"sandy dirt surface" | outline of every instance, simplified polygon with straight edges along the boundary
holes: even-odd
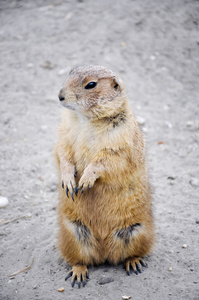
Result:
[[[50,0],[23,1],[0,0],[0,129],[0,195],[9,199],[9,204],[0,210],[0,299],[6,300],[53,299],[71,299],[78,300],[109,299],[120,300],[125,295],[131,296],[133,300],[185,299],[199,300],[199,121],[199,1],[190,0],[144,1],[138,0],[114,1],[106,0],[98,1],[84,0],[74,1]],[[119,73],[126,83],[129,99],[134,112],[139,119],[146,137],[148,149],[148,158],[153,192],[157,239],[154,251],[146,260],[148,267],[141,275],[127,276],[122,266],[104,266],[89,268],[90,278],[85,288],[72,288],[69,281],[63,281],[70,267],[60,257],[56,246],[57,224],[56,214],[57,198],[57,177],[52,153],[57,137],[57,128],[62,110],[57,97],[58,92],[72,66],[91,63],[104,65]],[[29,267],[29,269],[9,277],[13,273]],[[62,293],[57,291],[61,287],[65,289]]]

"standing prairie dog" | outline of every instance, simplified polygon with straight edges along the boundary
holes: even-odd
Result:
[[[145,266],[142,257],[150,252],[154,242],[154,230],[151,194],[146,167],[144,139],[129,105],[124,84],[120,77],[111,71],[101,66],[81,66],[71,70],[67,79],[59,94],[60,102],[65,108],[61,124],[59,130],[58,141],[55,148],[56,157],[60,175],[59,200],[59,247],[64,258],[73,267],[66,277],[67,280],[72,275],[72,287],[78,281],[78,287],[86,285],[86,278],[88,274],[87,266],[90,266],[103,263],[107,261],[114,264],[125,262],[127,274],[130,275],[130,267],[136,274],[141,273],[141,265]]]

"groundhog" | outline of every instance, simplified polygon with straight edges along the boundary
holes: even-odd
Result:
[[[60,175],[59,198],[58,214],[59,218],[59,228],[58,245],[64,258],[72,267],[65,280],[72,276],[72,287],[77,279],[78,287],[85,286],[88,275],[87,267],[108,262],[112,264],[125,263],[126,272],[129,276],[131,268],[135,274],[141,273],[141,266],[146,267],[142,257],[150,252],[154,242],[154,226],[152,210],[152,200],[146,165],[144,139],[128,102],[124,83],[119,76],[110,70],[101,66],[90,65],[73,68],[59,94],[59,100],[65,108],[58,134],[58,141],[55,148],[56,158]]]

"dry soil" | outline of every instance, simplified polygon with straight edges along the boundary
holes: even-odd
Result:
[[[185,299],[199,300],[199,121],[199,1],[189,0],[132,0],[118,1],[104,0],[98,1],[84,0],[74,1],[50,0],[22,1],[0,0],[0,7],[0,141],[0,195],[9,199],[9,204],[0,210],[0,300],[56,299],[93,300],[121,299],[125,295],[131,296],[133,300]],[[91,63],[104,65],[119,73],[126,83],[131,106],[145,133],[148,150],[148,161],[153,192],[157,239],[155,249],[147,259],[148,267],[141,275],[127,276],[122,265],[116,266],[104,265],[90,269],[90,279],[85,288],[72,288],[69,281],[64,281],[69,266],[60,258],[56,246],[57,224],[56,214],[57,198],[57,178],[52,153],[57,137],[57,128],[62,110],[57,97],[58,92],[72,66]],[[29,269],[12,276],[8,276],[29,266]],[[64,292],[56,291],[63,286]]]

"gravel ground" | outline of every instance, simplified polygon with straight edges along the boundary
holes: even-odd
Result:
[[[156,0],[96,1],[86,0],[76,1],[48,0],[24,1],[0,0],[0,115],[0,195],[7,198],[9,202],[0,212],[0,299],[6,300],[53,299],[82,299],[119,300],[125,295],[131,296],[133,300],[185,299],[199,300],[199,257],[198,253],[199,219],[199,36],[199,0],[174,0],[160,1]],[[154,251],[147,259],[148,267],[141,275],[126,276],[122,265],[116,266],[104,265],[90,269],[90,279],[85,288],[70,287],[70,282],[64,280],[69,266],[60,257],[56,246],[57,224],[56,214],[57,198],[57,177],[52,153],[57,137],[57,128],[62,110],[57,97],[58,92],[72,66],[91,63],[103,65],[117,72],[125,81],[131,106],[145,134],[148,148],[148,161],[153,189],[154,207],[157,239]],[[20,270],[24,271],[12,276],[8,276]],[[64,292],[56,291],[63,286]]]

